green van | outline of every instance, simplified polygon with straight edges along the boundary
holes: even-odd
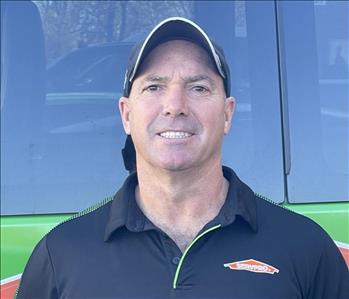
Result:
[[[224,49],[232,72],[232,94],[237,100],[237,109],[231,133],[225,137],[223,149],[223,163],[232,167],[253,190],[276,203],[311,218],[323,227],[335,241],[349,266],[349,211],[348,172],[349,132],[348,19],[349,3],[345,1],[238,1],[1,1],[1,298],[12,298],[26,263],[36,243],[53,227],[77,213],[113,195],[127,176],[121,153],[125,139],[117,104],[120,96],[128,54],[135,43],[145,37],[146,32],[162,19],[172,16],[188,17],[201,25]]]

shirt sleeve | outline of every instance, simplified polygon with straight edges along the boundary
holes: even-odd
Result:
[[[317,265],[314,265],[315,271],[312,285],[307,298],[330,299],[345,299],[349,298],[349,271],[344,259],[338,248],[330,237],[326,233],[324,236],[322,251]]]
[[[17,293],[15,297],[17,299],[23,298],[28,299],[42,299],[40,298],[51,299],[58,298],[57,288],[56,287],[54,271],[49,253],[47,247],[47,239],[45,236],[38,244],[35,248],[26,266],[23,274],[21,280]]]

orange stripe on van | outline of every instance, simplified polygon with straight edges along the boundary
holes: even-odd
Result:
[[[349,269],[349,249],[342,247],[338,246],[338,247],[344,258]]]
[[[14,297],[15,293],[20,281],[20,278],[17,279],[1,285],[0,288],[0,298],[3,299],[11,299]]]

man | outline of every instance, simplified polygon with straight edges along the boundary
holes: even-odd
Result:
[[[124,95],[118,102],[125,131],[132,139],[136,155],[136,164],[126,160],[128,166],[136,165],[136,171],[131,174],[113,199],[56,227],[36,247],[23,275],[18,294],[18,298],[348,298],[348,270],[341,255],[328,235],[311,220],[279,207],[256,196],[250,188],[240,181],[234,172],[221,164],[221,149],[224,135],[229,132],[236,102],[230,95],[230,73],[223,53],[194,22],[182,18],[170,18],[160,23],[132,53],[125,78]],[[126,149],[123,157],[131,159]]]

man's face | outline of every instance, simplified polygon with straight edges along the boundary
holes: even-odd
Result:
[[[235,103],[233,98],[226,98],[222,78],[218,75],[212,61],[203,49],[192,43],[185,41],[175,40],[164,43],[153,49],[143,62],[137,78],[134,80],[129,98],[122,97],[119,102],[124,128],[127,134],[131,134],[136,149],[138,166],[146,163],[154,167],[172,171],[176,171],[205,166],[209,167],[215,163],[221,163],[221,149],[223,137],[229,131]]]

